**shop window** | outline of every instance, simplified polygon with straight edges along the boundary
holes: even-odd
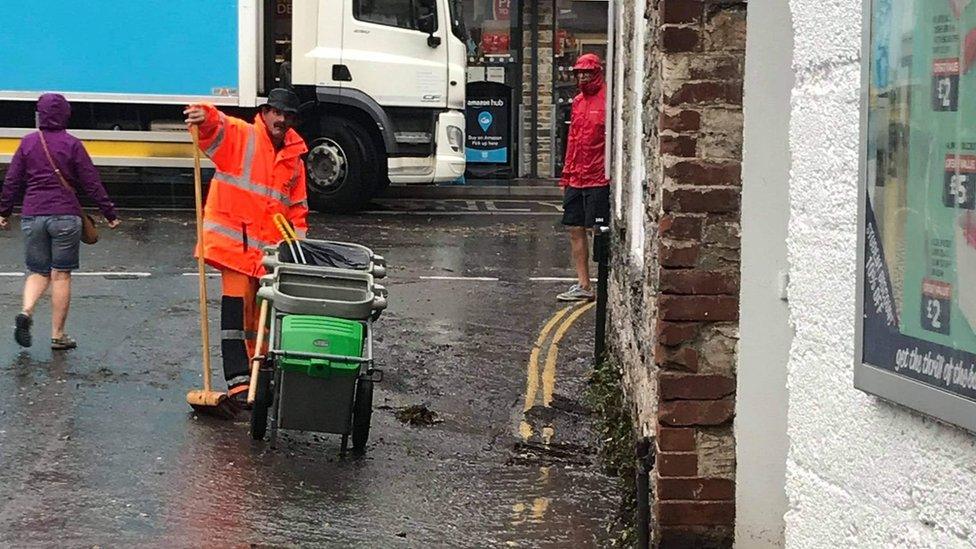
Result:
[[[469,35],[467,41],[469,58],[474,63],[508,62],[515,60],[517,48],[513,38],[518,28],[518,0],[457,0],[462,6]]]
[[[565,152],[572,101],[578,92],[572,68],[579,57],[587,53],[595,53],[606,62],[608,38],[608,2],[599,0],[555,0],[555,25],[553,55],[553,100],[555,104],[553,174],[557,177],[561,175]]]
[[[433,29],[437,29],[436,4],[431,0],[355,0],[353,4],[353,12],[356,19],[365,22],[413,30],[420,29],[419,21],[430,17],[433,21]]]

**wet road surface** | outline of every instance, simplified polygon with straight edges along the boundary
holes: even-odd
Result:
[[[99,245],[83,247],[82,272],[123,272],[128,274],[76,276],[68,331],[80,341],[78,350],[53,354],[45,344],[50,327],[48,299],[36,311],[35,347],[22,352],[6,328],[0,340],[0,545],[31,546],[221,545],[384,547],[458,546],[584,547],[601,545],[617,505],[614,481],[602,475],[592,449],[595,437],[580,403],[592,351],[593,311],[556,304],[553,295],[568,285],[568,245],[554,215],[312,217],[312,237],[361,242],[388,258],[390,307],[375,327],[375,355],[386,379],[377,386],[370,443],[365,456],[340,455],[338,436],[282,431],[276,448],[249,439],[246,421],[224,422],[194,416],[184,402],[186,391],[200,385],[195,266],[189,254],[194,237],[191,212],[125,212],[125,230],[105,234]],[[5,328],[19,309],[23,245],[18,231],[0,232],[0,317]],[[394,415],[398,408],[426,404],[442,421],[427,427],[404,426]],[[209,279],[212,335],[218,329],[219,280]],[[219,357],[219,342],[212,337],[214,357]],[[550,342],[560,337],[557,353]]]

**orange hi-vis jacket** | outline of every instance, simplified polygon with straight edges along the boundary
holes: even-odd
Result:
[[[261,277],[265,272],[261,264],[264,246],[275,246],[282,238],[272,219],[275,214],[281,213],[294,225],[300,238],[306,235],[308,212],[304,163],[301,156],[308,150],[304,141],[293,128],[288,130],[283,147],[276,152],[261,115],[257,115],[253,124],[226,115],[211,105],[205,105],[206,119],[199,127],[201,150],[215,163],[216,171],[210,185],[204,211],[204,257],[207,263],[219,269],[229,269],[253,277]]]

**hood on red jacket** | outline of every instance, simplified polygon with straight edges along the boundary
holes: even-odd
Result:
[[[587,82],[581,83],[579,87],[581,92],[585,95],[591,96],[597,94],[602,88],[604,83],[603,72],[603,66],[601,58],[597,55],[593,53],[588,53],[579,57],[573,67],[573,71],[586,71],[595,73],[593,78]]]

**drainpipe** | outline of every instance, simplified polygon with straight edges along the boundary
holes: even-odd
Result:
[[[650,473],[655,466],[654,439],[645,437],[638,442],[635,449],[637,463],[636,478],[637,504],[636,522],[635,527],[637,531],[637,541],[636,548],[641,549],[649,549],[652,537]]]

